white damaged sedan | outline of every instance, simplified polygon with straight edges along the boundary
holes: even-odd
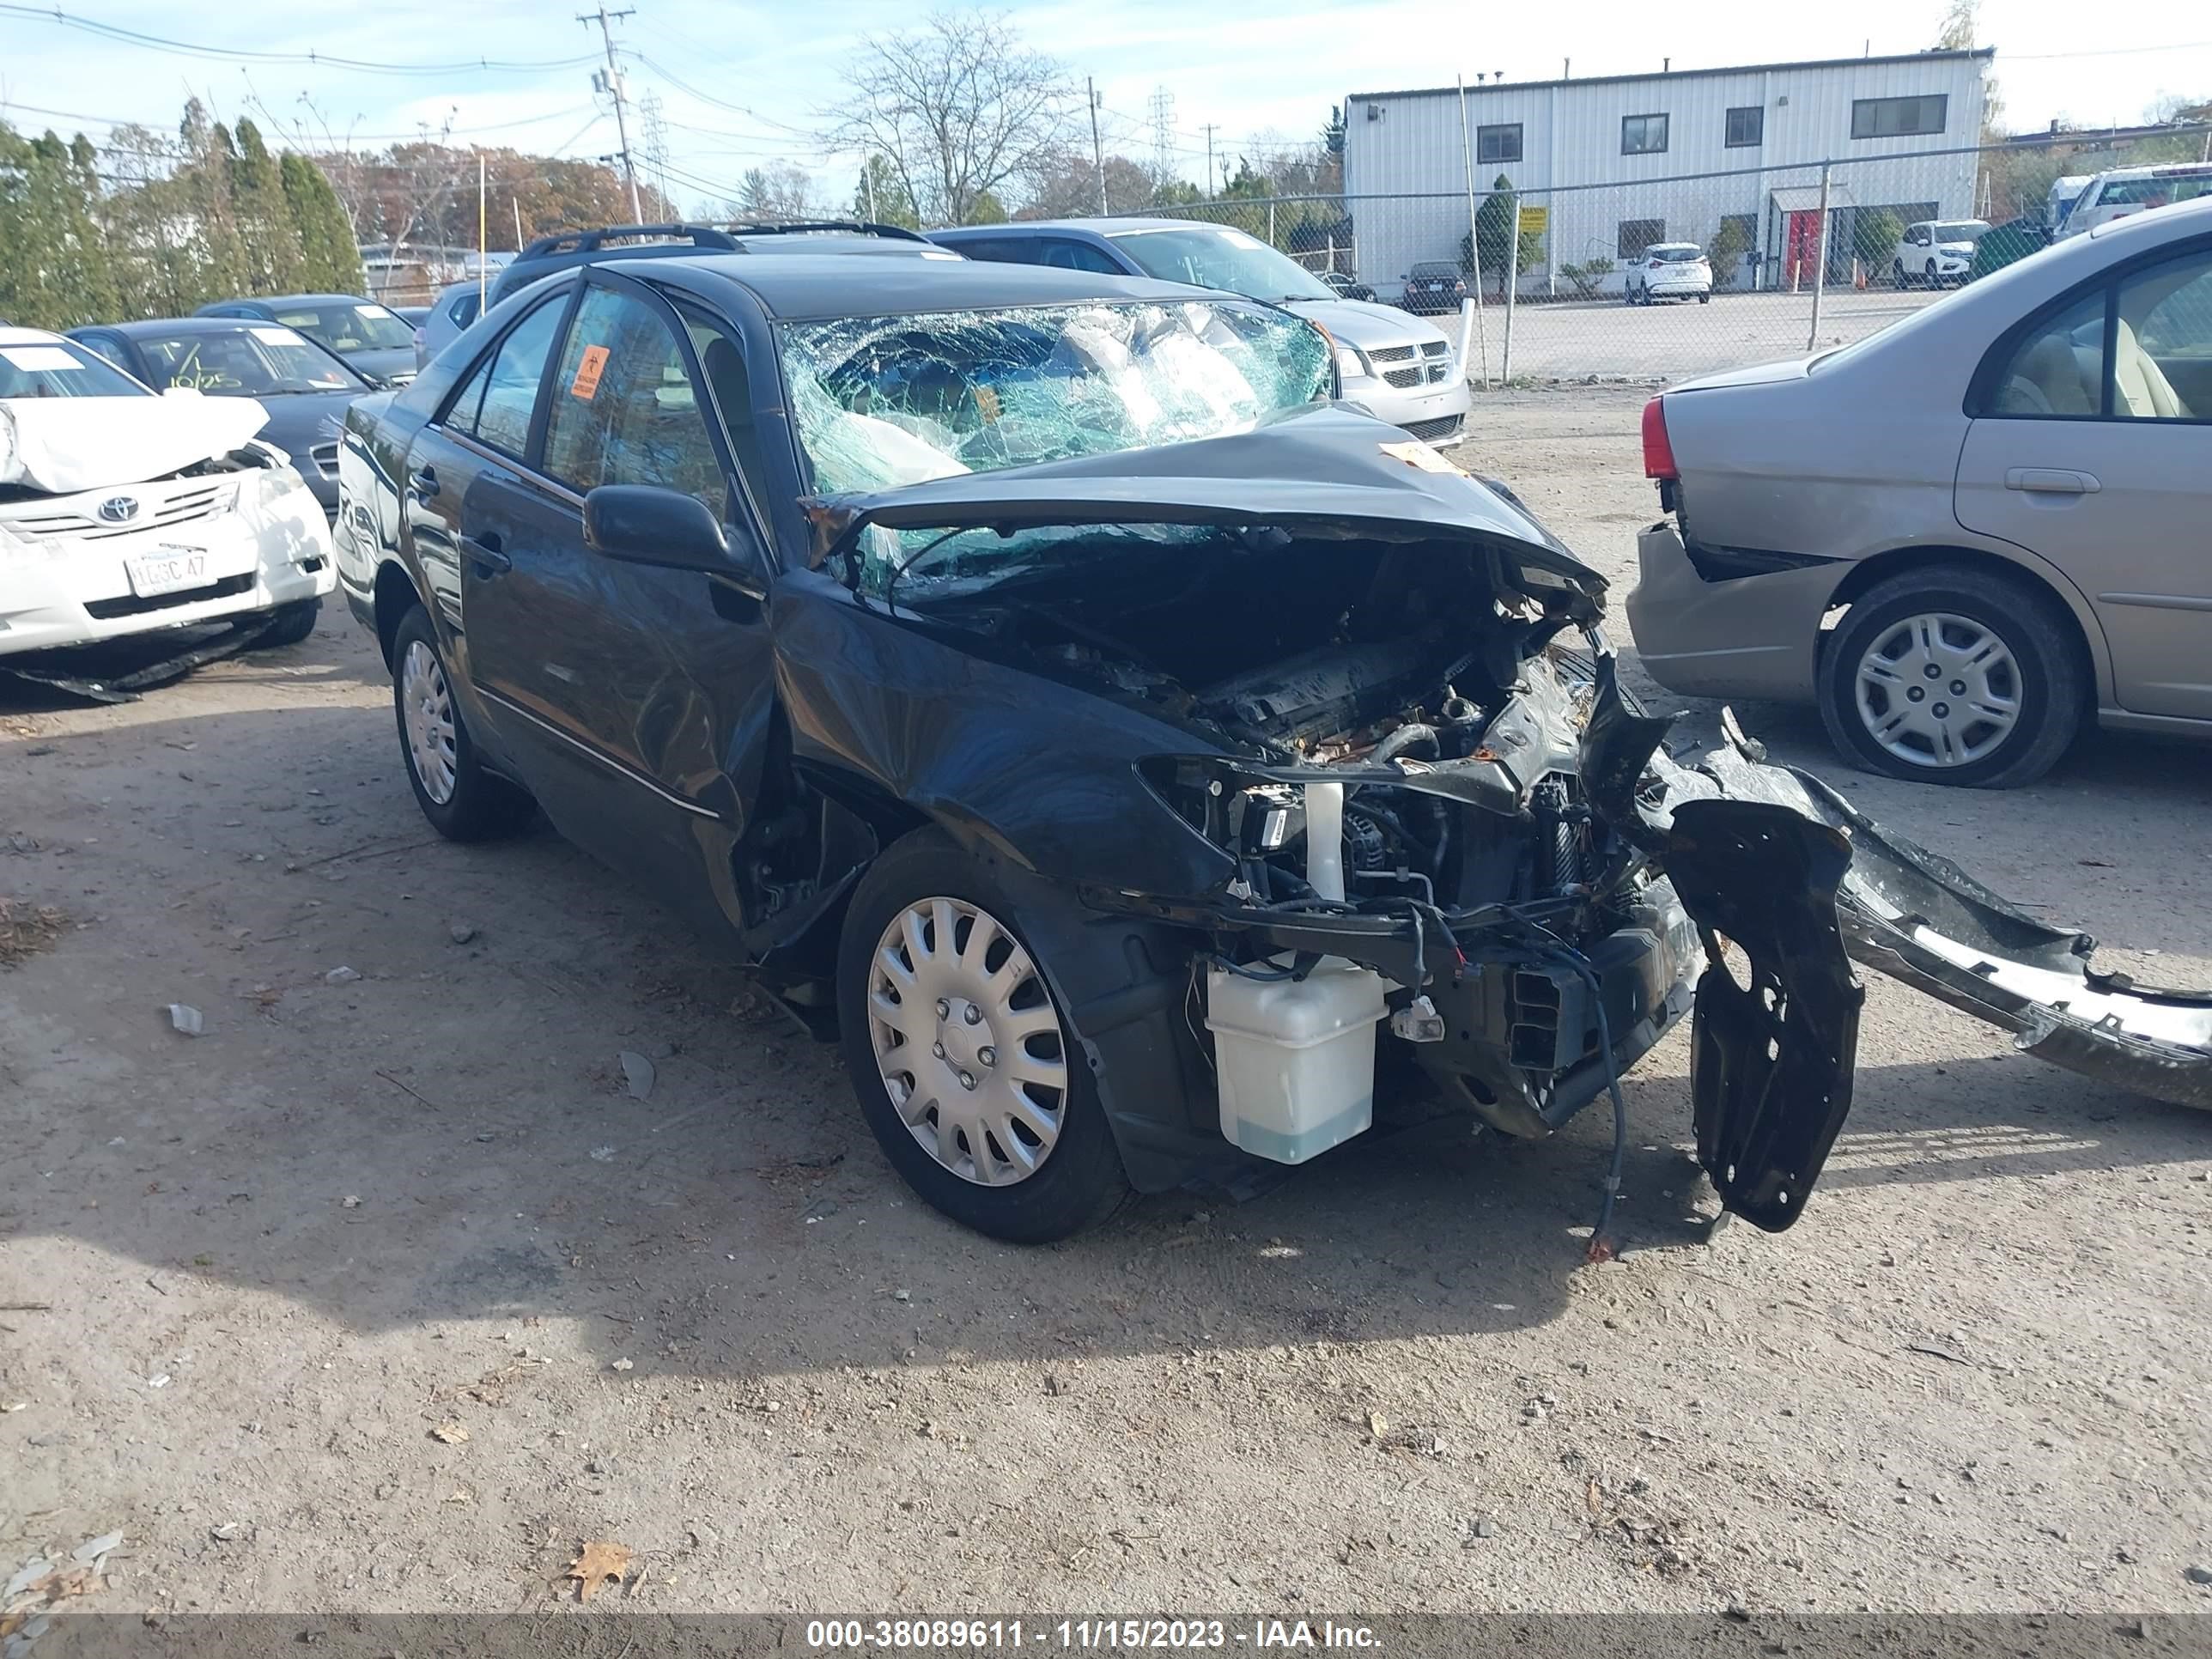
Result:
[[[0,672],[101,699],[121,699],[235,650],[304,640],[336,578],[329,532],[322,508],[283,452],[252,440],[266,413],[252,398],[207,398],[191,392],[156,394],[78,343],[41,331],[0,326]]]

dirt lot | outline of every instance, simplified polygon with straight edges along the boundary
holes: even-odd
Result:
[[[2210,1121],[2046,1069],[1965,1018],[1878,981],[1867,1005],[1856,1111],[1804,1222],[1779,1239],[1738,1225],[1704,1237],[1711,1198],[1686,1161],[1686,1051],[1679,1032],[1635,1071],[1621,1261],[1582,1264],[1608,1130],[1599,1110],[1546,1145],[1508,1144],[1440,1121],[1354,1143],[1256,1198],[1160,1197],[1066,1247],[1020,1252],[963,1233],[907,1197],[861,1127],[832,1054],[791,1032],[649,903],[550,836],[469,850],[430,837],[400,776],[384,675],[366,638],[334,614],[304,647],[220,666],[129,708],[0,707],[0,893],[18,921],[52,906],[61,929],[0,977],[0,1574],[40,1549],[121,1530],[94,1606],[113,1609],[537,1607],[582,1540],[628,1544],[639,1582],[597,1609],[1418,1608],[2206,1609],[2188,1568],[2212,1566]],[[2106,738],[2027,793],[1962,794],[1850,780],[1861,803],[2021,898],[2101,929],[2118,962],[2170,982],[2212,980],[2212,775],[2199,751]],[[1512,478],[1565,538],[1621,578],[1650,501],[1636,472],[1635,397],[1581,391],[1485,403],[1468,459]],[[1747,711],[1785,757],[1832,767],[1808,718]],[[623,1050],[653,1059],[649,1098],[625,1091]],[[204,1011],[198,1038],[170,1029],[174,1002]]]

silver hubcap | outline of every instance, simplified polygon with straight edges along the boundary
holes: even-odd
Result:
[[[939,896],[919,900],[893,917],[879,940],[869,972],[868,1014],[872,1045],[889,1097],[918,1143],[947,1170],[978,1185],[1005,1186],[1032,1176],[1051,1153],[1065,1121],[1068,1079],[1067,1046],[1048,992],[1028,953],[1001,923],[966,900]]]
[[[1876,640],[1860,659],[1856,676],[1856,709],[1867,731],[1887,752],[1913,765],[1937,769],[1965,765],[1988,757],[2015,731],[2021,715],[2021,679],[2014,658],[2001,638],[1978,622],[1950,613],[1932,613],[1901,620]]]
[[[401,667],[400,701],[410,763],[424,791],[434,803],[442,805],[451,801],[455,787],[455,721],[447,681],[435,654],[426,643],[417,641],[410,643]]]

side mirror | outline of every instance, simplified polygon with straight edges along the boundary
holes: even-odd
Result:
[[[605,557],[633,562],[726,575],[738,574],[725,532],[714,511],[695,496],[661,486],[608,485],[595,487],[585,497],[583,518],[586,547]]]

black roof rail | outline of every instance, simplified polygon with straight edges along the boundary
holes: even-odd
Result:
[[[517,256],[516,264],[560,253],[597,252],[612,240],[656,237],[672,240],[685,240],[698,248],[720,252],[744,251],[727,231],[712,226],[675,223],[650,225],[623,225],[564,230],[535,239]]]
[[[929,240],[913,229],[886,223],[856,220],[815,220],[734,224],[728,227],[729,233],[736,236],[798,233],[834,232],[875,236],[925,243]]]

